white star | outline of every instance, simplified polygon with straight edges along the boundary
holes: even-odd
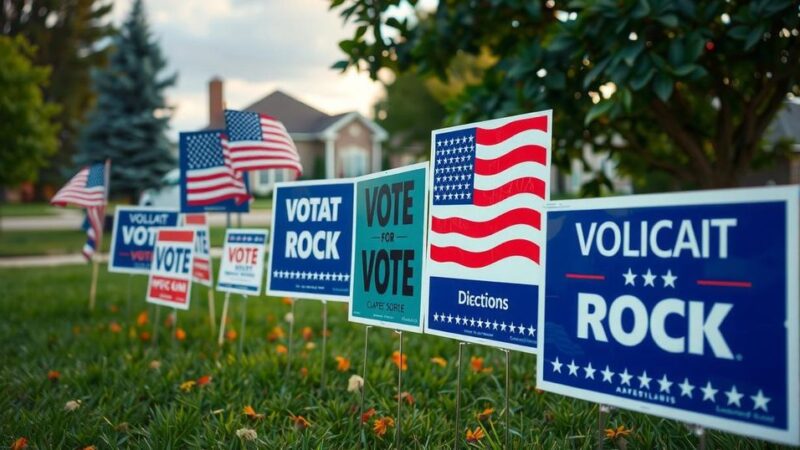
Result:
[[[589,378],[594,379],[594,375],[596,371],[596,369],[592,367],[591,362],[589,362],[588,365],[583,368],[585,372],[585,378]]]
[[[683,382],[683,383],[678,384],[681,390],[681,396],[688,396],[689,398],[693,398],[692,391],[694,390],[695,386],[689,383],[689,382],[688,378],[685,378]]]
[[[711,381],[708,381],[706,386],[701,388],[701,391],[703,391],[703,401],[709,400],[713,402],[715,402],[715,396],[718,391],[718,389],[714,389],[710,382]]]
[[[569,375],[573,375],[577,376],[578,375],[577,371],[578,371],[579,366],[575,365],[574,360],[575,359],[573,359],[570,364],[567,365],[567,366],[569,370]]]
[[[461,318],[460,316],[456,316],[456,319],[455,317],[456,324],[460,325],[461,323]]]
[[[648,270],[646,274],[642,275],[644,280],[644,286],[650,286],[655,287],[654,282],[656,275],[652,274],[651,270],[648,267]]]
[[[478,328],[483,328],[483,321],[479,318],[477,321]]]
[[[492,328],[493,330],[497,330],[499,324],[495,321],[493,321],[492,326]]]
[[[764,396],[762,391],[760,388],[756,396],[750,396],[754,404],[753,410],[759,409],[763,409],[763,411],[768,412],[767,404],[772,399]]]
[[[623,372],[618,374],[619,375],[621,379],[620,383],[623,384],[630,386],[630,381],[632,377],[628,372],[626,367]]]
[[[612,370],[611,372],[609,367],[608,364],[602,372],[601,370],[601,372],[603,376],[603,381],[606,382],[613,383],[612,378],[615,373]]]
[[[438,313],[435,313],[433,317],[435,319],[433,320],[437,322],[439,321],[439,317]]]
[[[744,395],[738,392],[735,385],[733,385],[730,391],[723,391],[727,397],[727,405],[735,404],[737,407],[741,407],[741,399]]]
[[[469,320],[470,326],[474,326],[475,322],[474,318],[470,318]]]
[[[507,326],[506,326],[505,322],[501,322],[500,327],[501,331],[506,331]]]
[[[640,384],[640,389],[645,388],[649,390],[650,388],[649,384],[652,379],[653,378],[648,377],[645,369],[642,374],[641,376],[636,376],[639,380]]]
[[[561,368],[563,364],[563,363],[560,362],[558,357],[553,361],[551,361],[551,363],[553,367],[553,371],[556,372],[561,373]]]
[[[534,327],[532,325],[527,328],[529,336],[534,336],[535,331],[536,331]]]
[[[670,269],[667,273],[667,274],[660,276],[663,280],[665,288],[669,286],[670,287],[675,288],[675,280],[678,278],[672,274]]]
[[[659,391],[661,392],[665,392],[670,393],[670,389],[673,384],[673,382],[669,381],[666,375],[665,373],[661,379],[657,380],[659,384]]]
[[[509,327],[510,327],[510,331],[511,333],[515,333],[516,331],[516,327],[513,322],[512,322]]]
[[[452,315],[448,314],[447,318],[447,322],[450,323],[452,323],[452,319],[453,319]]]
[[[634,281],[637,276],[636,274],[632,273],[632,269],[630,267],[627,272],[628,273],[623,273],[622,275],[625,279],[625,285],[629,285],[635,286],[635,281]]]
[[[274,271],[273,274],[273,276],[277,278],[279,277],[279,273],[278,271]]]

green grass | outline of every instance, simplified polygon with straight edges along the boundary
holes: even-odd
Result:
[[[359,426],[357,394],[346,391],[348,377],[362,370],[364,327],[348,323],[345,304],[329,303],[329,336],[326,360],[328,389],[320,393],[321,343],[321,302],[303,301],[296,302],[295,357],[286,377],[286,357],[276,353],[276,345],[289,345],[286,337],[270,343],[266,335],[277,325],[288,331],[284,318],[291,308],[276,298],[248,299],[244,354],[239,357],[236,342],[218,348],[209,328],[205,287],[196,288],[191,311],[179,313],[178,324],[188,335],[184,342],[174,342],[165,326],[158,326],[158,345],[137,338],[142,331],[153,333],[154,309],[143,302],[146,277],[110,274],[101,269],[97,311],[91,314],[86,310],[90,266],[71,266],[49,269],[8,269],[0,271],[0,445],[6,446],[21,436],[29,438],[32,448],[76,448],[92,444],[102,448],[295,448],[358,449],[362,434],[368,448],[392,448],[394,428],[383,439],[375,436],[370,426]],[[416,403],[404,406],[402,417],[402,448],[451,448],[455,423],[456,357],[458,346],[455,341],[406,332],[404,342],[409,368],[403,375],[403,390],[412,393]],[[512,352],[511,427],[513,448],[595,449],[598,405],[535,391],[535,357]],[[496,410],[485,424],[486,437],[473,447],[500,448],[505,422],[503,411],[503,352],[479,346],[466,346],[464,355],[483,357],[491,373],[474,373],[467,364],[464,371],[460,439],[467,428],[481,427],[475,414],[489,406]],[[396,416],[395,388],[398,374],[390,356],[399,343],[392,330],[371,329],[365,406],[377,409],[377,416]],[[614,409],[609,416],[609,426],[623,425],[634,430],[628,438],[628,449],[693,448],[697,439],[680,423]],[[733,449],[771,448],[769,444],[718,432],[709,432],[708,448]],[[237,296],[231,300],[231,327],[243,335],[240,324],[243,301]],[[182,393],[179,384],[206,375],[213,376],[210,385]],[[246,443],[236,437],[236,429],[251,427],[258,433],[257,441]],[[313,424],[305,431],[294,428],[288,414],[302,415]],[[305,349],[301,331],[306,325],[313,330],[314,349]],[[260,421],[251,421],[241,413],[247,404],[266,416]],[[346,372],[337,372],[335,357],[339,355],[349,358],[353,365]],[[150,324],[136,326],[136,314],[150,311]],[[81,408],[68,413],[63,407],[69,400],[81,400]],[[443,356],[449,363],[443,368],[430,362],[433,356]],[[47,381],[49,370],[61,372],[60,382]],[[216,295],[217,318],[221,314],[222,295]],[[109,330],[113,322],[123,327],[119,334]],[[151,368],[152,361],[160,361],[160,369]],[[604,441],[605,448],[614,448],[614,442]]]
[[[47,203],[2,203],[0,206],[0,221],[4,217],[17,217],[40,216],[48,216],[58,214],[58,208],[52,206]]]
[[[254,199],[250,206],[251,210],[256,209],[272,209],[272,203],[273,199],[271,195],[268,197],[260,197]]]

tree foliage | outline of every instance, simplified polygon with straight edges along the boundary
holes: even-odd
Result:
[[[0,36],[0,187],[13,187],[24,181],[35,180],[38,169],[46,164],[49,156],[56,150],[58,127],[53,120],[59,109],[55,104],[45,102],[42,90],[50,73],[49,69],[35,66],[31,61],[36,50],[21,36],[14,37]]]
[[[165,134],[171,113],[166,104],[163,91],[176,82],[176,75],[162,75],[167,63],[158,44],[152,37],[141,0],[136,0],[128,17],[119,33],[114,39],[114,48],[107,68],[97,72],[93,78],[98,97],[96,105],[82,131],[80,149],[75,162],[82,164],[100,160],[111,159],[111,192],[135,200],[143,189],[159,186],[163,175],[176,165],[171,145]]]
[[[763,140],[764,133],[790,92],[800,96],[800,18],[796,0],[713,0],[698,2],[687,0],[575,0],[568,2],[525,0],[440,0],[430,20],[400,19],[386,11],[404,1],[331,0],[331,8],[338,9],[343,19],[358,26],[353,37],[339,43],[347,58],[333,65],[341,70],[353,66],[368,70],[374,78],[382,67],[402,72],[412,67],[444,77],[452,57],[462,53],[477,55],[486,48],[497,58],[479,85],[468,88],[452,118],[456,123],[549,108],[555,109],[555,162],[566,167],[570,158],[580,157],[583,144],[591,144],[596,151],[609,151],[623,173],[665,175],[674,182],[671,188],[702,188],[736,186],[754,161],[772,157]]]
[[[60,105],[60,111],[55,118],[60,127],[58,152],[51,157],[50,164],[40,172],[40,182],[57,186],[72,174],[72,162],[76,149],[79,128],[94,100],[94,94],[91,88],[90,71],[96,67],[102,66],[106,63],[107,47],[103,42],[114,32],[107,19],[112,6],[110,0],[0,0],[0,35],[23,36],[37,48],[32,57],[34,64],[51,67],[51,79],[43,90],[45,100]]]

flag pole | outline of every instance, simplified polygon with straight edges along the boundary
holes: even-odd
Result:
[[[89,310],[94,312],[96,300],[96,290],[98,277],[99,265],[96,255],[92,257],[93,265],[92,276],[90,289],[89,302]]]
[[[93,266],[91,283],[90,287],[89,304],[90,313],[94,311],[96,302],[96,296],[97,284],[99,273],[99,263],[98,259],[102,249],[102,240],[105,223],[105,207],[107,206],[110,180],[110,159],[106,159],[104,170],[104,199],[105,205],[103,206],[102,223],[100,231],[96,237],[96,242],[97,250],[92,256],[92,260]]]

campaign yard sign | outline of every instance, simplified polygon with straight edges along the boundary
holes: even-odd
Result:
[[[177,227],[179,218],[179,211],[171,209],[131,206],[118,206],[115,211],[108,270],[112,272],[138,274],[148,274],[150,270],[153,251],[156,239],[157,230],[161,227]]]
[[[264,276],[264,256],[268,231],[260,229],[227,229],[217,284],[218,291],[258,296],[261,292],[262,282]]]
[[[272,229],[267,276],[267,294],[273,296],[290,296],[324,300],[349,301],[352,262],[353,202],[353,180],[315,180],[303,182],[276,183],[273,195]]]
[[[185,310],[189,309],[192,275],[191,269],[194,246],[194,231],[190,229],[176,228],[162,228],[157,231],[157,238],[154,248],[147,292],[147,302]]]
[[[538,304],[544,282],[543,256],[545,244],[543,209],[549,197],[550,162],[552,131],[552,110],[436,130],[432,132],[431,153],[430,208],[431,214],[426,278],[429,292],[425,299],[425,332],[470,342],[532,353],[536,353]]]
[[[207,286],[212,286],[212,277],[210,249],[210,236],[206,213],[194,213],[192,214],[183,214],[183,226],[195,230],[195,242],[192,272],[193,280]]]
[[[537,387],[548,391],[754,437],[794,445],[800,444],[800,418],[798,308],[798,186],[623,197],[555,203],[548,207],[548,235],[546,297],[540,308],[541,347],[538,360]]]
[[[355,185],[355,218],[353,232],[353,266],[351,282],[352,299],[349,310],[349,321],[409,331],[422,331],[422,286],[425,257],[427,163],[421,163],[357,178]]]

